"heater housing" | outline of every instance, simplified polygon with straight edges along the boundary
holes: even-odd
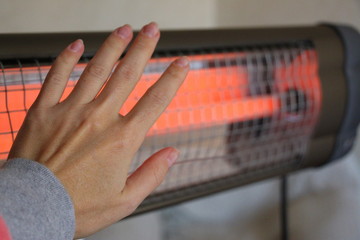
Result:
[[[153,152],[169,145],[176,147],[182,152],[181,158],[173,167],[162,185],[142,203],[135,214],[177,203],[306,168],[322,166],[343,157],[353,146],[360,117],[360,35],[352,27],[325,24],[317,26],[179,31],[163,31],[157,48],[137,86],[120,113],[126,114],[150,85],[154,83],[170,62],[178,56],[187,55],[192,60],[189,76],[171,104],[149,132],[131,167],[130,174]],[[64,97],[72,90],[79,76],[108,33],[54,33],[50,34],[0,34],[0,159],[5,159],[27,111],[36,97],[53,60],[66,45],[76,39],[82,38],[86,46],[86,51],[71,76]]]

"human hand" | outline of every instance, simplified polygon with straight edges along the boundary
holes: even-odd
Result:
[[[187,58],[181,58],[172,63],[157,82],[153,85],[126,116],[119,115],[119,110],[135,86],[153,52],[160,35],[156,23],[150,23],[143,28],[126,54],[111,75],[113,67],[132,38],[131,26],[126,25],[117,29],[107,38],[94,57],[87,66],[71,94],[64,101],[60,102],[64,90],[72,70],[84,51],[84,46],[81,40],[74,41],[56,59],[46,79],[38,97],[29,111],[9,154],[9,158],[22,158],[34,160],[48,167],[60,180],[69,194],[74,204],[76,220],[76,237],[87,236],[131,214],[142,201],[162,182],[169,168],[177,158],[179,152],[171,147],[163,149],[153,155],[147,160],[132,175],[128,176],[129,167],[132,159],[140,146],[147,132],[173,98],[187,74],[189,67]]]

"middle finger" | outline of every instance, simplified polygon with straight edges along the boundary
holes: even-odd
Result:
[[[152,55],[160,36],[160,32],[156,23],[152,22],[142,28],[126,55],[120,62],[98,98],[98,101],[104,102],[115,111],[118,112],[123,104],[126,100],[143,73],[145,67]]]

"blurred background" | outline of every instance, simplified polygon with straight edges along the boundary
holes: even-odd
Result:
[[[104,0],[100,1],[86,0],[65,0],[59,1],[37,0],[28,1],[14,0],[0,0],[0,33],[34,32],[109,31],[128,22],[136,29],[150,21],[157,21],[162,29],[187,29],[292,25],[316,24],[323,22],[346,23],[360,30],[360,0],[247,0],[184,0],[180,1],[170,0],[127,1],[123,0]],[[220,239],[233,240],[243,239],[248,240],[279,239],[279,226],[278,205],[279,179],[273,179],[230,191],[122,221],[86,239],[116,240],[138,240],[142,239],[153,240],[216,240]],[[343,160],[320,169],[312,169],[291,175],[289,181],[290,203],[290,239],[313,240],[318,239],[337,240],[341,239],[358,240],[360,236],[360,142],[358,137],[356,147]]]

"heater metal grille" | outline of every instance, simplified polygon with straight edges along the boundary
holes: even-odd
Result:
[[[120,113],[126,114],[150,85],[151,86],[174,58],[180,55],[188,55],[191,61],[191,69],[187,79],[175,98],[165,112],[150,130],[146,139],[134,159],[130,172],[136,169],[150,154],[163,147],[173,146],[181,150],[181,157],[170,171],[165,181],[142,205],[138,211],[143,211],[172,202],[176,199],[185,199],[204,194],[234,185],[241,185],[246,179],[261,178],[285,170],[293,170],[301,167],[303,157],[318,117],[321,101],[321,88],[318,73],[318,63],[317,54],[311,41],[306,40],[280,44],[245,46],[211,50],[157,52],[150,61],[143,76],[125,104]],[[10,147],[20,127],[27,110],[35,99],[49,69],[49,63],[44,64],[39,58],[30,60],[18,60],[10,62],[0,62],[0,159],[6,159]],[[83,59],[74,69],[64,95],[65,98],[71,91],[85,66],[87,59]]]

